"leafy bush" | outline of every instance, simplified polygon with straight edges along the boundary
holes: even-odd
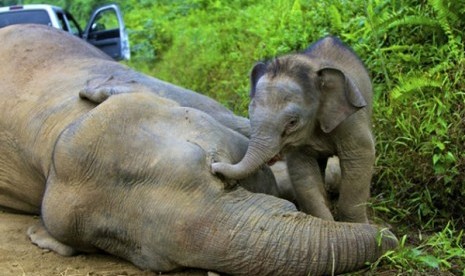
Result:
[[[441,227],[448,219],[455,219],[463,226],[465,222],[462,215],[465,210],[465,205],[459,203],[465,195],[464,177],[465,161],[463,150],[464,144],[464,85],[460,80],[464,75],[464,46],[462,40],[462,30],[465,24],[456,19],[465,13],[464,5],[448,5],[440,1],[432,0],[415,6],[403,7],[392,14],[389,6],[381,7],[374,20],[370,20],[375,32],[387,34],[381,39],[378,34],[377,58],[382,64],[379,69],[374,66],[374,75],[376,99],[375,108],[375,133],[378,139],[378,169],[375,179],[375,191],[394,199],[396,207],[403,210],[395,215],[404,223],[411,222],[422,228],[432,228]],[[368,8],[367,17],[372,17]]]

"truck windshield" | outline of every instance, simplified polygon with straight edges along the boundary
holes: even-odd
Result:
[[[47,25],[51,26],[51,21],[49,16],[46,11],[40,10],[23,10],[19,11],[15,11],[4,13],[0,13],[0,28],[10,25],[17,24],[31,23]]]

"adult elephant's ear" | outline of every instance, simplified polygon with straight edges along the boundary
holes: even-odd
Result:
[[[367,103],[358,87],[354,83],[351,78],[346,76],[341,70],[334,68],[323,68],[317,72],[317,85],[321,92],[320,109],[318,119],[322,129],[326,134],[333,130],[343,121],[349,116],[361,108],[367,105]]]
[[[249,96],[252,98],[255,96],[256,89],[256,85],[258,81],[266,72],[267,65],[266,64],[262,62],[257,62],[259,63],[256,63],[251,72],[250,76],[251,84],[251,88]]]
[[[110,75],[108,76],[102,76],[96,77],[87,81],[86,85],[79,93],[80,98],[89,100],[97,104],[101,103],[105,100],[112,95],[124,93],[129,93],[134,89],[133,85],[137,82],[136,81],[126,80],[121,80],[116,77]]]

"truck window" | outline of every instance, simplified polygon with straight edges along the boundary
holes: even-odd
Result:
[[[68,20],[69,25],[71,33],[79,37],[82,37],[82,31],[78,23],[77,22],[69,12],[66,12],[65,15]]]
[[[118,6],[114,4],[110,4],[99,8],[94,11],[83,33],[83,38],[88,42],[97,47],[111,57],[117,60],[125,59],[130,60],[130,53],[128,37],[124,26],[124,22]]]
[[[51,21],[49,16],[47,12],[42,10],[22,10],[20,11],[14,11],[10,12],[0,13],[0,28],[3,27],[14,24],[19,24],[30,23],[41,24],[51,26]]]
[[[115,15],[112,10],[110,10],[99,13],[93,25],[92,24],[91,32],[114,31],[112,32],[118,31],[119,25],[118,19]]]
[[[68,27],[66,23],[66,20],[63,13],[61,12],[56,12],[57,18],[58,18],[58,22],[60,26],[60,29],[64,30],[68,32],[68,30],[69,32]]]

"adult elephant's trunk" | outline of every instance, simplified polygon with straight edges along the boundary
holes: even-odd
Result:
[[[232,179],[242,179],[257,171],[259,167],[266,163],[275,157],[279,152],[279,147],[269,142],[256,137],[257,136],[252,136],[247,151],[242,159],[239,163],[233,164],[224,163],[220,162],[212,164],[212,169],[213,173],[217,173],[221,174],[226,177]]]
[[[197,216],[194,228],[202,235],[197,235],[190,247],[206,253],[192,262],[183,265],[206,268],[234,275],[330,275],[357,270],[365,266],[367,262],[373,262],[388,250],[392,249],[397,246],[397,240],[389,230],[382,230],[375,226],[366,224],[346,223],[325,221],[297,211],[293,205],[286,201],[260,194],[251,194],[240,189],[227,194],[221,200],[222,211],[207,212],[200,220],[210,223],[200,223]]]

